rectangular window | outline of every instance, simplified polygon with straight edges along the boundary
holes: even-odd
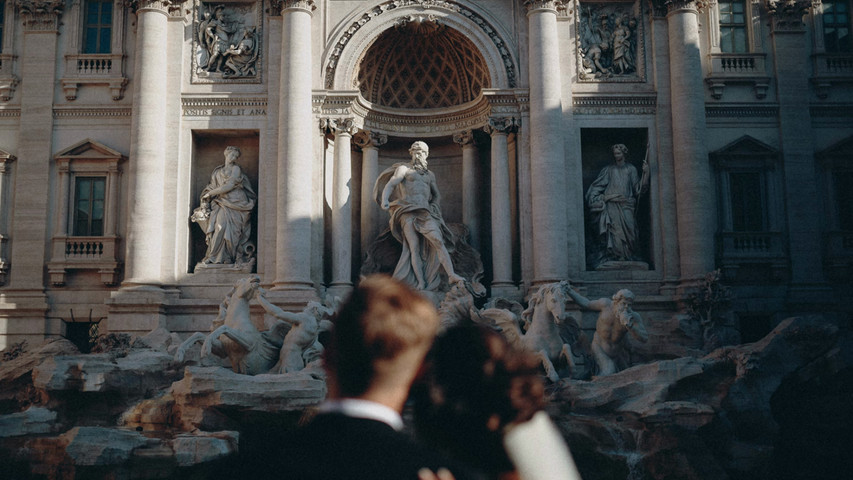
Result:
[[[730,183],[732,218],[732,230],[736,232],[755,232],[764,230],[764,209],[762,180],[760,172],[730,172]]]
[[[83,43],[84,47],[83,53],[96,54],[111,53],[112,7],[112,0],[87,0],[86,5],[84,25],[85,24]]]
[[[853,171],[835,171],[833,174],[835,186],[834,187],[836,199],[836,210],[838,213],[839,227],[841,231],[849,232],[853,232],[853,187]]]
[[[0,1],[0,53],[3,49],[3,39],[5,27],[5,1]]]
[[[719,10],[720,42],[720,50],[725,53],[747,53],[747,32],[745,8],[745,0],[722,0],[718,2]]]
[[[73,236],[103,236],[105,201],[105,177],[76,177],[75,186],[74,219]]]
[[[849,0],[822,0],[822,15],[824,42],[827,53],[841,53],[853,51],[853,38],[851,38],[850,25],[850,17]]]

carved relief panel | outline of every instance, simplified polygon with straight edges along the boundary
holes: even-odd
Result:
[[[645,64],[643,2],[638,0],[634,2],[611,1],[603,2],[595,2],[575,1],[576,15],[578,81],[583,82],[645,82]]]
[[[261,41],[262,37],[261,24],[261,2],[204,2],[195,0],[193,16],[193,26],[192,83],[259,83],[261,79]]]

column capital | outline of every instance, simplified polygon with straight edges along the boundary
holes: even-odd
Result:
[[[316,4],[314,0],[271,0],[270,5],[270,14],[274,16],[283,15],[286,10],[303,11],[312,15],[314,10],[316,10]]]
[[[320,131],[326,134],[331,134],[338,135],[342,134],[351,135],[355,134],[358,130],[354,123],[354,118],[350,117],[344,118],[333,118],[325,117],[320,119],[319,124]]]
[[[671,13],[679,11],[685,11],[700,12],[705,10],[712,2],[708,0],[650,0],[650,3],[654,16],[665,16]]]
[[[186,0],[125,0],[125,4],[131,7],[132,11],[137,14],[141,11],[151,10],[152,11],[157,11],[166,14],[174,14],[180,11]]]
[[[57,31],[59,20],[64,10],[65,4],[65,0],[16,0],[15,3],[22,18],[23,28],[24,32],[31,31]]]
[[[772,18],[772,32],[777,33],[782,32],[801,33],[805,32],[803,17],[817,2],[812,0],[765,0],[765,5]]]
[[[486,126],[484,126],[484,131],[488,134],[492,136],[500,134],[507,135],[507,134],[516,132],[519,126],[519,120],[513,117],[490,117]]]
[[[528,15],[535,12],[544,11],[552,12],[556,14],[559,7],[560,7],[567,3],[566,0],[523,0],[523,6],[526,10]]]
[[[374,148],[378,148],[387,143],[388,139],[387,135],[383,134],[377,134],[377,133],[365,130],[361,130],[353,136],[353,142],[359,147],[363,149]]]
[[[472,130],[464,130],[464,131],[453,134],[453,141],[458,144],[464,148],[468,146],[476,146],[476,142]]]

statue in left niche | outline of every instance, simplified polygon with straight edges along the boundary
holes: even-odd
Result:
[[[201,12],[207,4],[202,4],[199,11],[199,17],[196,36],[198,47],[196,54],[197,65],[200,73],[209,74],[220,74],[224,77],[236,77],[255,76],[257,72],[256,66],[258,55],[257,28],[245,26],[243,21],[231,8],[227,8],[223,5],[211,6],[206,6],[206,11]]]
[[[211,176],[210,183],[202,190],[200,206],[194,210],[191,220],[197,223],[205,233],[206,253],[196,268],[218,265],[235,267],[239,270],[251,269],[255,261],[255,245],[250,241],[251,231],[250,217],[257,198],[248,178],[236,162],[242,153],[236,146],[227,146],[224,151],[225,163],[215,168]]]

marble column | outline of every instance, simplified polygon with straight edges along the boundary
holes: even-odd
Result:
[[[696,87],[703,85],[698,18],[700,3],[693,0],[666,1],[669,45],[673,156],[676,185],[678,237],[682,281],[689,283],[700,278],[706,273],[714,269],[715,200],[707,151],[705,147],[706,132],[704,90]]]
[[[379,174],[379,148],[389,140],[386,135],[365,131],[361,131],[353,137],[353,141],[362,149],[361,184],[361,199],[360,238],[361,252],[363,257],[380,232],[379,208],[373,196],[373,188]]]
[[[312,139],[315,134],[312,112],[312,77],[313,65],[311,23],[316,6],[314,0],[284,0],[279,3],[282,16],[281,63],[278,144],[277,193],[276,262],[274,290],[292,291],[298,297],[312,298],[316,296],[311,278],[312,247],[311,243],[312,205],[312,175],[314,156]]]
[[[567,238],[568,234],[566,165],[562,132],[561,76],[556,6],[562,1],[552,0],[525,0],[523,4],[527,10],[528,23],[529,89],[531,194],[534,264],[534,283],[539,284],[567,279],[568,274]]]
[[[332,210],[332,277],[328,293],[343,298],[352,290],[352,194],[350,186],[352,180],[351,139],[356,130],[352,118],[332,119],[330,125],[334,134],[335,142],[334,152]]]
[[[463,224],[468,228],[470,237],[470,245],[476,250],[480,249],[479,227],[479,196],[478,151],[472,130],[466,130],[453,135],[453,141],[462,146],[462,214]]]
[[[166,130],[167,64],[168,12],[166,2],[155,0],[136,0],[135,4],[137,17],[136,60],[134,72],[133,116],[130,143],[129,207],[127,229],[124,287],[136,286],[159,287],[161,280],[165,169],[166,150],[165,145]]]
[[[501,118],[491,117],[484,129],[491,137],[491,213],[492,247],[492,266],[493,276],[491,290],[491,296],[512,297],[515,289],[512,279],[512,255],[511,214],[509,173],[508,134],[516,130],[518,121],[514,118]]]
[[[813,133],[809,121],[811,95],[809,81],[809,70],[802,67],[811,54],[811,44],[807,39],[803,18],[811,6],[811,1],[797,0],[786,2],[774,0],[767,0],[766,5],[771,14],[771,33],[779,109],[779,136],[784,167],[785,190],[789,200],[786,206],[791,268],[791,282],[786,300],[792,309],[823,310],[819,305],[831,301],[831,291],[825,282],[821,250],[813,247],[821,244],[820,205],[818,187],[818,176],[815,167]]]

